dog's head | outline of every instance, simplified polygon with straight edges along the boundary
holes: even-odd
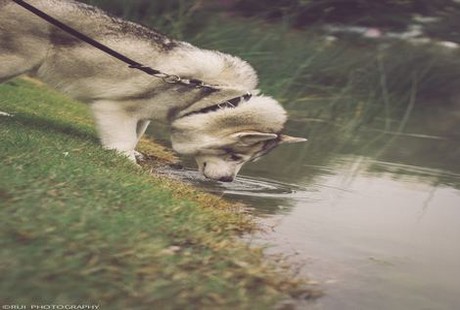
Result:
[[[279,103],[270,97],[256,96],[234,108],[225,108],[207,113],[200,113],[177,119],[172,123],[171,134],[173,147],[178,153],[194,156],[200,171],[205,177],[215,180],[229,182],[233,180],[244,163],[257,160],[280,144],[285,143],[293,143],[306,141],[306,139],[287,136],[280,133],[286,121],[286,113]]]
[[[277,146],[282,143],[292,143],[305,141],[306,139],[287,136],[282,134],[266,133],[254,131],[242,131],[228,136],[223,147],[212,149],[206,149],[195,155],[195,159],[198,165],[200,171],[205,177],[224,182],[232,182],[241,168],[247,162],[254,162],[264,155],[268,153]]]

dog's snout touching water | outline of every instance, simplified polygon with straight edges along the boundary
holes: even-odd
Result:
[[[238,57],[216,51],[202,49],[185,42],[171,39],[156,31],[126,20],[110,16],[98,8],[71,0],[27,0],[31,5],[102,44],[159,72],[150,77],[145,74],[144,65],[129,66],[43,20],[10,0],[0,0],[0,81],[5,81],[25,73],[31,73],[44,82],[69,96],[88,104],[93,114],[101,144],[108,149],[114,149],[135,161],[135,147],[151,121],[170,123],[172,148],[179,153],[195,157],[200,172],[209,179],[225,182],[232,182],[245,162],[256,160],[280,144],[302,142],[306,139],[291,137],[281,134],[287,118],[285,110],[276,100],[268,96],[258,95],[256,71],[246,62]]]
[[[231,176],[227,176],[229,177],[222,177],[217,181],[226,182],[231,182],[235,179]]]

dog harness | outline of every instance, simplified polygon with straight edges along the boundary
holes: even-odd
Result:
[[[249,92],[245,94],[225,101],[212,106],[206,107],[196,111],[192,111],[185,114],[180,117],[181,118],[187,117],[196,114],[202,114],[211,112],[227,108],[236,108],[240,103],[248,101],[252,96],[253,95]]]

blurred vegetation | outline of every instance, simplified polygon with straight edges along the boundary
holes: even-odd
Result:
[[[404,30],[412,21],[413,15],[440,17],[443,21],[435,24],[431,32],[449,37],[450,32],[455,32],[455,37],[460,40],[460,34],[454,29],[460,29],[460,3],[452,0],[384,0],[380,1],[358,0],[224,0],[217,1],[205,0],[182,0],[160,1],[138,0],[127,1],[117,0],[88,0],[84,1],[104,8],[119,16],[128,17],[147,24],[160,25],[166,22],[173,25],[174,35],[189,22],[193,14],[195,23],[202,20],[211,12],[222,11],[235,13],[242,16],[259,18],[271,21],[282,21],[294,27],[302,27],[320,23],[333,23],[379,27],[395,30]]]
[[[355,25],[379,28],[394,31],[403,31],[410,25],[414,23],[414,16],[429,17],[434,17],[438,20],[424,24],[426,33],[439,39],[460,42],[460,1],[450,0],[384,0],[380,1],[358,0],[223,0],[216,1],[208,0],[179,0],[161,1],[139,0],[126,1],[120,0],[80,0],[100,7],[116,15],[158,28],[181,40],[188,31],[199,31],[209,19],[221,13],[234,16],[253,17],[271,22],[281,22],[293,28],[305,28],[320,24],[334,24]]]
[[[187,31],[191,28],[197,30],[204,26],[213,9],[210,0],[175,0],[161,1],[139,0],[123,1],[125,0],[83,0],[81,1],[99,7],[117,16],[138,22],[145,25],[152,26],[165,32],[169,35],[178,39],[182,39]]]
[[[363,39],[339,39],[331,42],[315,29],[300,31],[293,31],[282,25],[268,25],[256,20],[241,22],[237,20],[226,21],[224,28],[221,20],[216,20],[208,25],[205,33],[192,37],[192,43],[212,49],[217,49],[240,56],[254,65],[260,75],[261,89],[281,102],[290,110],[298,110],[308,117],[336,121],[342,121],[349,124],[352,119],[358,125],[372,121],[375,117],[383,115],[388,121],[384,126],[389,129],[389,119],[395,118],[403,122],[405,113],[410,113],[416,100],[417,106],[440,105],[450,107],[455,106],[460,85],[460,61],[457,53],[444,50],[438,46],[428,44],[421,48],[402,41],[384,41],[380,43]],[[402,124],[395,123],[394,127],[399,128]]]
[[[441,14],[445,14],[459,9],[460,5],[450,0],[383,0],[379,1],[359,0],[269,0],[262,1],[250,0],[234,0],[233,8],[239,12],[248,16],[262,16],[269,19],[287,19],[295,26],[302,26],[320,22],[354,24],[373,26],[398,28],[402,29],[407,25],[407,21],[410,20],[413,14],[418,14],[426,16],[433,16]]]

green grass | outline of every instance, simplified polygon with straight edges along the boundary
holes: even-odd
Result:
[[[265,309],[284,296],[300,292],[298,283],[279,276],[262,258],[261,251],[252,249],[235,240],[235,233],[248,225],[248,218],[229,210],[232,206],[179,184],[152,176],[144,170],[137,168],[127,160],[99,146],[86,106],[67,99],[42,86],[20,79],[0,85],[0,111],[11,113],[14,117],[0,116],[0,169],[1,243],[0,272],[2,276],[0,295],[3,304],[50,304],[95,303],[106,309]]]

